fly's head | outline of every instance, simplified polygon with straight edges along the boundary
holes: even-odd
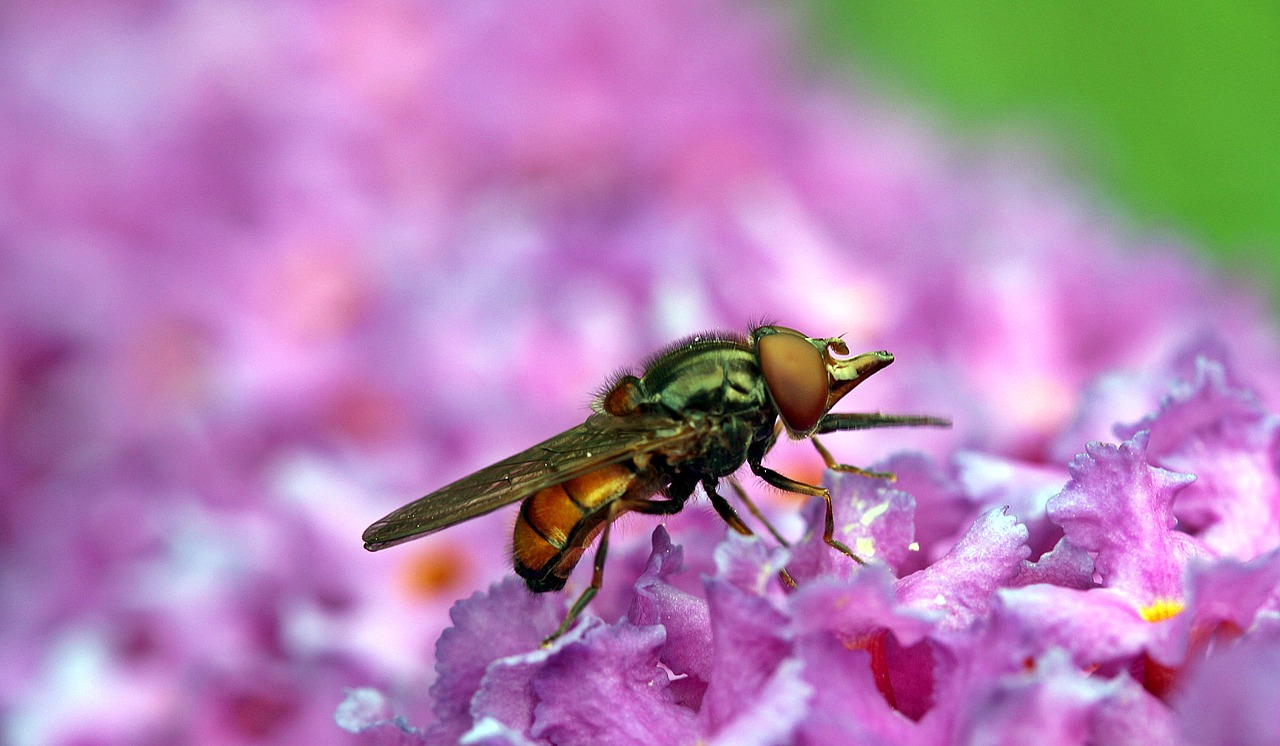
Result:
[[[793,329],[779,326],[764,326],[754,329],[750,337],[757,353],[766,388],[790,436],[794,438],[803,438],[813,434],[822,418],[842,397],[876,372],[893,362],[893,356],[888,351],[879,351],[850,356],[846,343],[841,338],[810,338]]]

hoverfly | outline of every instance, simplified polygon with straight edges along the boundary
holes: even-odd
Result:
[[[782,490],[823,498],[827,502],[823,541],[857,562],[862,560],[835,538],[831,498],[827,489],[792,479],[761,464],[784,428],[792,439],[811,438],[829,468],[888,477],[837,463],[813,436],[828,432],[898,426],[950,426],[948,419],[926,416],[867,413],[831,414],[828,410],[855,387],[895,359],[887,350],[851,356],[841,338],[810,338],[791,328],[766,324],[745,335],[711,333],[680,341],[649,359],[640,375],[619,375],[593,403],[594,413],[582,424],[405,505],[369,526],[363,535],[364,547],[372,552],[439,530],[523,500],[514,529],[513,567],[534,593],[560,590],[585,551],[599,535],[592,580],[544,646],[565,632],[601,587],[610,528],[615,519],[628,512],[663,515],[678,513],[700,484],[721,517],[738,533],[753,533],[716,489],[745,463],[756,476]],[[743,491],[730,481],[754,516],[765,520]]]

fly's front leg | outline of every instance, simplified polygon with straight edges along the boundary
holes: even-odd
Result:
[[[810,439],[829,469],[837,471],[893,481],[897,477],[889,472],[879,472],[837,462],[830,452],[821,444],[815,435],[840,431],[870,429],[889,427],[950,427],[952,423],[948,419],[930,416],[916,415],[889,415],[877,413],[838,413],[825,415],[818,424],[814,435]]]
[[[883,479],[891,482],[896,480],[896,476],[891,472],[882,472],[864,469],[853,465],[841,463],[836,460],[827,448],[825,448],[815,435],[810,437],[811,442],[822,458],[826,467],[831,470],[846,473],[851,473],[876,479]]]
[[[793,479],[762,465],[757,461],[749,461],[749,466],[754,473],[769,484],[780,489],[796,493],[820,497],[824,499],[826,506],[823,539],[825,543],[844,554],[860,565],[866,563],[848,547],[834,537],[834,519],[832,499],[829,490]]]

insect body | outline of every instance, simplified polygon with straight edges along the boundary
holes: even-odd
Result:
[[[600,536],[592,581],[548,642],[563,633],[601,587],[609,528],[617,517],[628,511],[660,515],[677,513],[700,484],[719,514],[738,532],[752,533],[718,491],[719,482],[746,464],[754,474],[777,488],[826,499],[825,542],[859,562],[851,550],[835,539],[830,495],[825,488],[794,480],[761,464],[783,429],[798,440],[833,431],[899,426],[949,426],[949,420],[925,416],[868,413],[830,414],[829,409],[857,385],[894,360],[885,350],[847,357],[848,347],[838,338],[811,338],[783,326],[760,326],[747,336],[714,334],[695,337],[667,348],[649,361],[641,375],[622,375],[594,403],[595,412],[582,424],[404,506],[372,524],[363,534],[366,549],[377,550],[439,530],[523,499],[514,534],[514,565],[532,592],[560,590],[584,552]],[[815,438],[814,442],[829,467],[862,472],[857,468],[837,464]]]

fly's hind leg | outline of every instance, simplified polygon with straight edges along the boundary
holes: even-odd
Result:
[[[605,524],[595,556],[591,584],[581,593],[568,612],[556,631],[542,641],[541,646],[547,648],[568,630],[576,619],[598,592],[603,582],[603,571],[607,553],[608,542],[613,520],[609,519]]]
[[[620,515],[628,511],[660,515],[667,515],[677,513],[683,508],[684,500],[668,499],[666,500],[619,500],[612,505],[603,529],[594,559],[592,579],[590,584],[579,596],[571,607],[557,630],[542,641],[541,646],[545,649],[566,632],[599,591],[602,586],[610,532],[614,520]]]

